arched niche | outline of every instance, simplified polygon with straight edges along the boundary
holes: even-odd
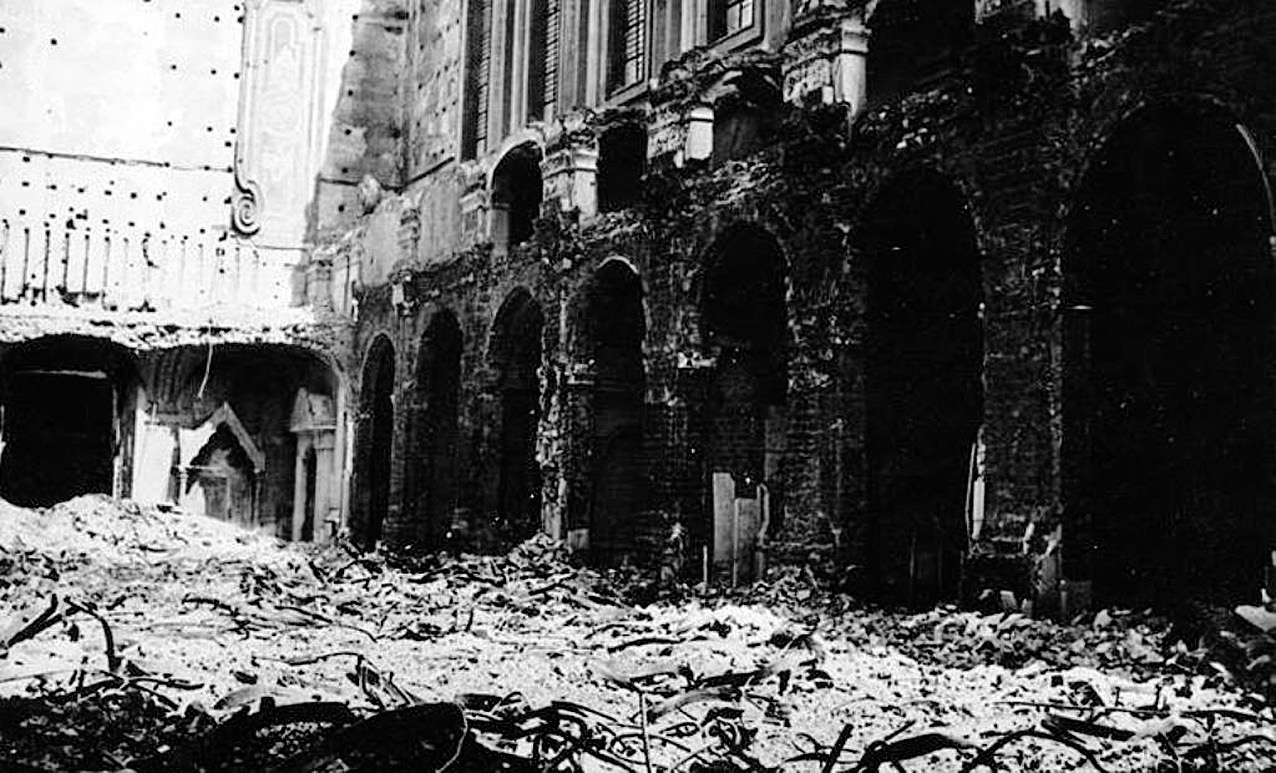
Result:
[[[356,430],[354,509],[351,520],[354,539],[366,547],[373,547],[383,536],[391,499],[391,469],[394,432],[395,356],[394,348],[388,337],[381,335],[373,341],[364,360],[360,385],[359,411]]]
[[[862,230],[867,284],[865,394],[868,501],[873,569],[887,598],[922,605],[957,595],[962,558],[968,547],[973,478],[972,467],[983,416],[983,345],[981,261],[973,221],[961,193],[941,175],[919,169],[887,179],[867,211]]]
[[[1092,582],[1098,596],[1129,601],[1168,601],[1187,593],[1229,600],[1249,598],[1261,581],[1271,536],[1276,429],[1273,377],[1276,282],[1273,276],[1271,198],[1262,165],[1246,132],[1225,112],[1200,102],[1146,106],[1119,124],[1089,162],[1073,201],[1065,259],[1063,494],[1068,541],[1064,571],[1073,579]]]
[[[459,436],[459,402],[463,340],[459,323],[452,311],[437,307],[430,313],[419,342],[416,362],[410,432],[412,454],[407,461],[405,484],[406,508],[413,519],[412,538],[420,544],[433,546],[440,543],[450,527],[458,491],[457,447]]]
[[[494,448],[497,460],[496,500],[500,531],[515,539],[526,539],[541,527],[541,478],[536,453],[541,393],[539,372],[542,358],[544,319],[540,306],[526,289],[517,288],[506,297],[494,320],[489,348],[489,365],[495,376],[494,395],[498,402],[495,418],[498,423]]]

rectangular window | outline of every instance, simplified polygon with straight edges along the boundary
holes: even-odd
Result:
[[[461,139],[461,155],[464,160],[477,158],[479,147],[485,140],[487,117],[488,73],[490,43],[491,0],[469,0],[466,20],[465,85]]]
[[[527,110],[526,121],[531,122],[544,120],[547,97],[547,90],[549,31],[548,27],[550,12],[548,0],[532,0],[530,7],[531,20],[528,43],[527,92]]]
[[[755,0],[709,0],[708,29],[709,42],[713,42],[730,35],[753,26],[755,19]]]
[[[642,0],[612,0],[609,13],[607,47],[608,56],[607,89],[609,93],[637,82],[645,76],[646,39],[646,2]]]

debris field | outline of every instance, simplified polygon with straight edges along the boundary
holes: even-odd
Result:
[[[540,771],[1150,770],[1269,769],[1276,765],[1276,715],[1243,670],[1270,662],[1250,643],[1248,664],[1225,663],[1207,635],[1192,643],[1170,635],[1170,622],[1147,613],[1104,609],[1067,626],[1033,619],[1017,611],[975,612],[946,607],[918,614],[872,608],[824,590],[795,572],[734,592],[683,589],[652,605],[635,604],[633,575],[580,568],[554,541],[538,536],[502,556],[442,555],[411,559],[332,546],[291,545],[220,521],[92,496],[38,511],[0,503],[0,759],[16,770],[517,770]]]

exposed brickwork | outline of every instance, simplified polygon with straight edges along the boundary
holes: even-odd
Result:
[[[457,506],[480,520],[491,515],[495,419],[490,392],[490,325],[512,288],[526,288],[545,314],[539,447],[545,525],[561,536],[588,525],[598,415],[582,303],[597,268],[614,255],[630,260],[641,279],[645,309],[643,443],[650,479],[635,534],[664,528],[666,513],[682,519],[697,546],[708,538],[708,464],[723,453],[726,435],[759,434],[740,421],[714,423],[714,395],[721,365],[701,311],[712,245],[737,223],[764,228],[784,255],[787,383],[778,475],[785,509],[770,537],[772,560],[833,562],[842,578],[873,586],[907,571],[910,532],[870,512],[866,377],[868,249],[873,204],[886,182],[913,168],[934,171],[958,190],[974,225],[983,285],[983,430],[987,495],[983,537],[989,545],[1020,538],[1030,523],[1042,535],[1068,520],[1065,501],[1064,298],[1070,214],[1089,161],[1120,122],[1141,105],[1188,99],[1203,99],[1228,111],[1253,134],[1259,153],[1271,163],[1276,124],[1272,69],[1263,46],[1276,38],[1276,11],[1261,3],[1179,2],[1105,38],[1072,38],[1067,26],[1011,12],[984,15],[968,46],[929,89],[871,107],[853,120],[839,108],[786,109],[779,134],[748,159],[675,168],[656,158],[644,182],[644,200],[630,208],[578,220],[547,209],[533,241],[496,260],[482,246],[455,252],[451,258],[408,261],[407,285],[422,304],[399,317],[383,288],[367,293],[360,310],[360,342],[384,330],[395,340],[404,373],[413,372],[426,300],[454,312],[464,333],[457,459]],[[401,456],[396,445],[396,470],[418,464],[410,448]],[[688,81],[669,81],[670,93],[695,93]]]

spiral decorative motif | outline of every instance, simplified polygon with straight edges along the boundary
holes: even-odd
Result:
[[[255,183],[236,179],[236,185],[237,189],[232,201],[231,213],[233,226],[236,232],[250,236],[258,232],[261,226],[260,218],[261,200],[260,187]]]

